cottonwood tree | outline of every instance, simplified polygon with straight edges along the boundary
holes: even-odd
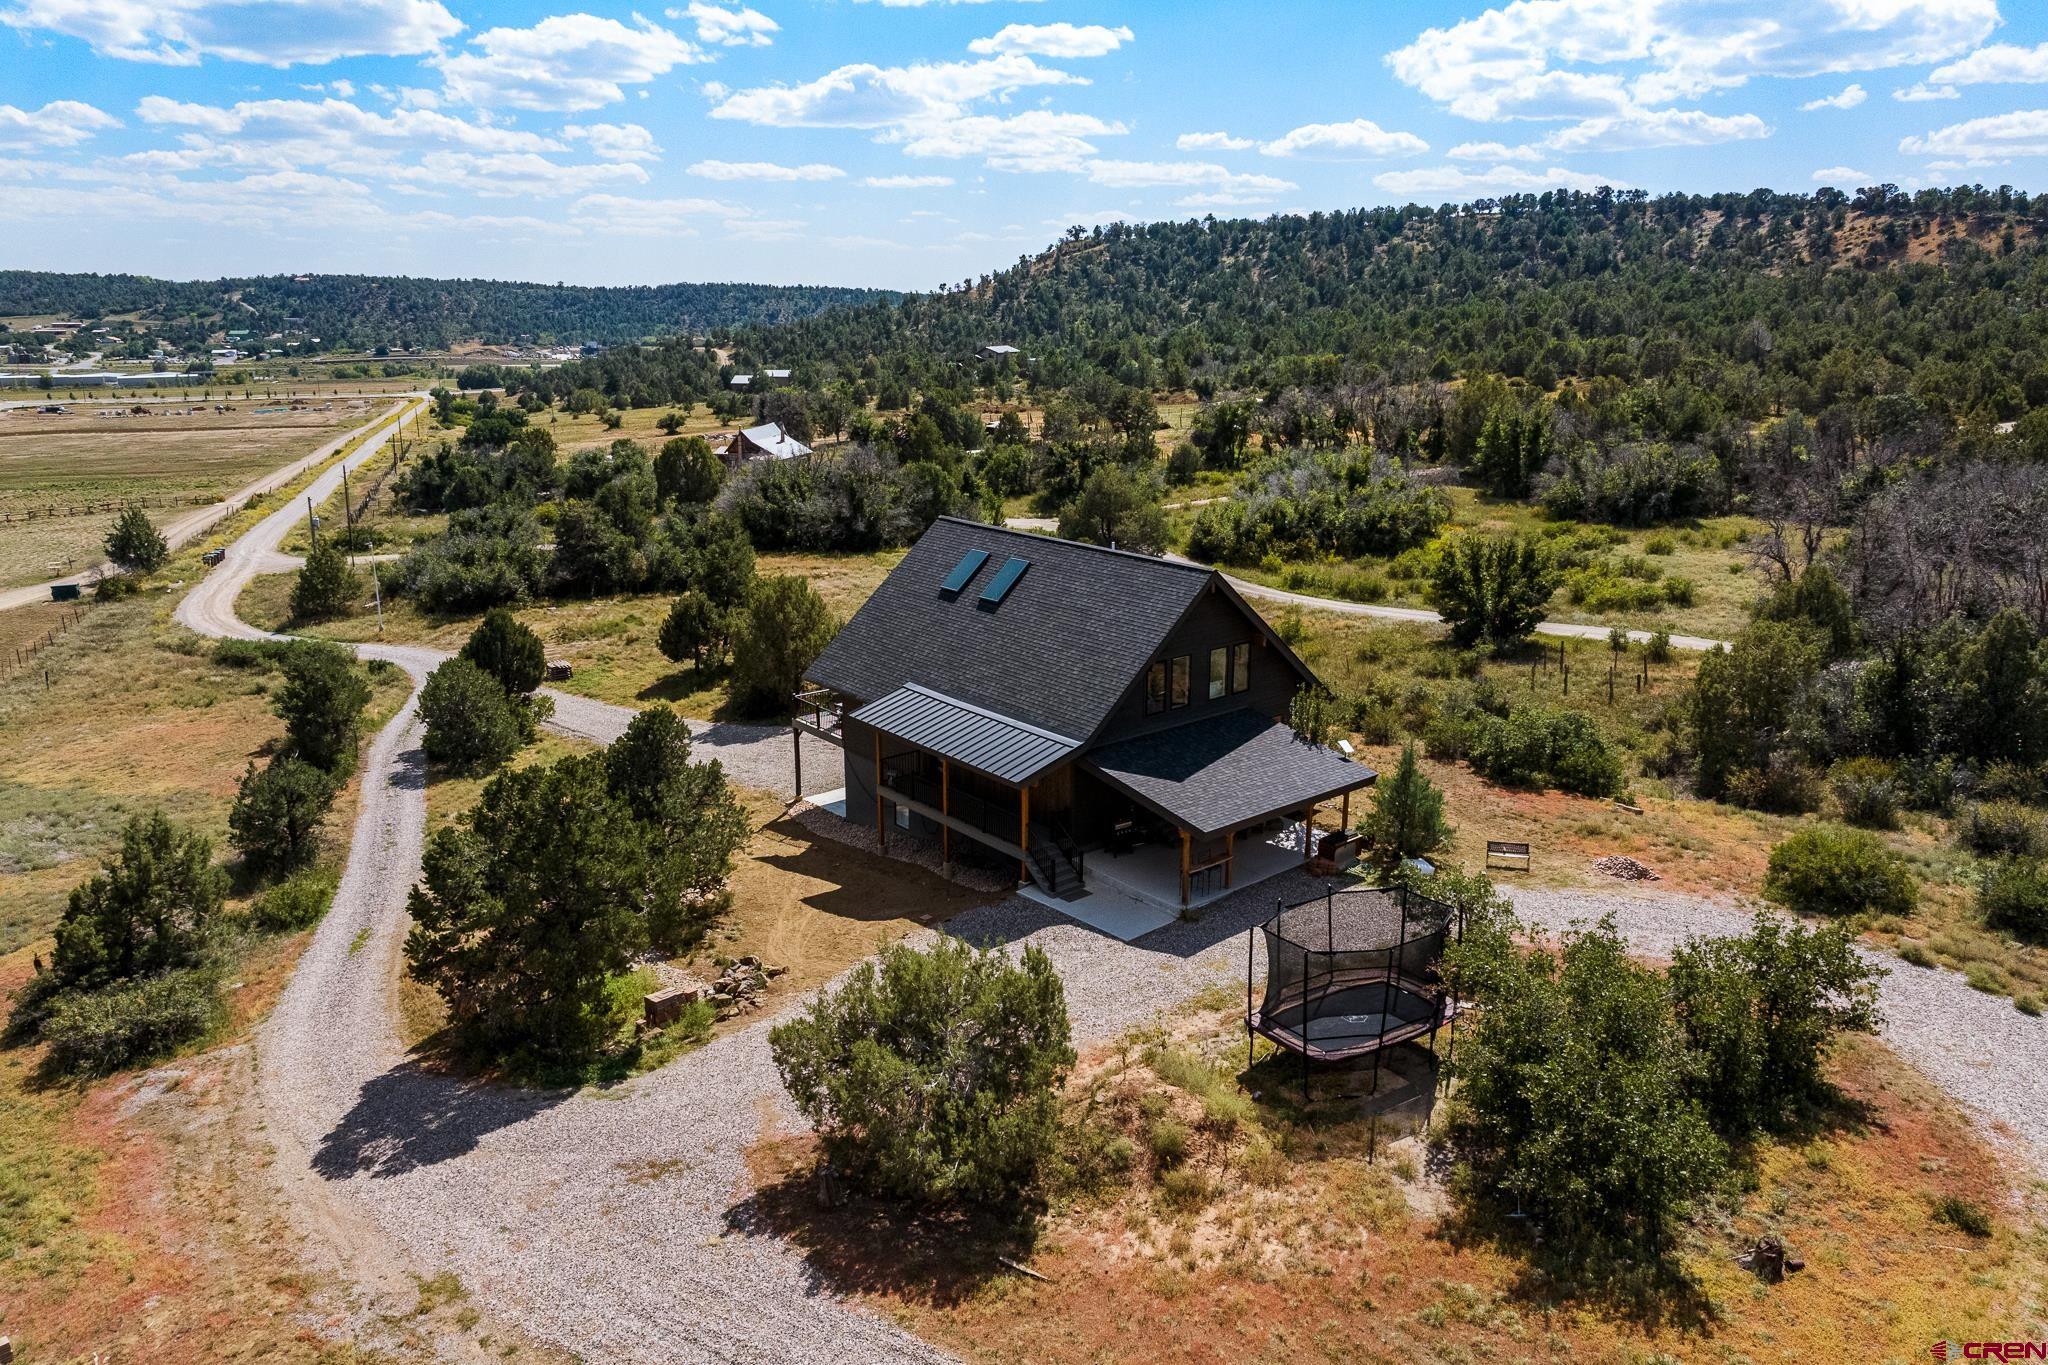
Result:
[[[1483,641],[1498,651],[1507,651],[1526,639],[1540,620],[1557,582],[1552,565],[1540,547],[1528,538],[1464,536],[1449,543],[1438,558],[1430,582],[1429,601],[1447,623],[1452,639],[1464,647]]]
[[[1119,464],[1102,467],[1090,475],[1077,498],[1060,513],[1059,534],[1064,538],[1155,555],[1164,549],[1168,530],[1157,484],[1151,478],[1133,473]]]

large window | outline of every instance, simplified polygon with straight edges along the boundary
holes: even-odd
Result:
[[[1190,700],[1190,690],[1191,656],[1175,656],[1171,664],[1171,706],[1177,709],[1186,707]]]
[[[1221,647],[1210,650],[1209,665],[1208,698],[1212,700],[1221,699],[1227,695],[1229,688],[1229,649]]]
[[[1154,714],[1161,712],[1166,708],[1167,676],[1166,664],[1162,661],[1151,664],[1147,671],[1146,680],[1146,714]]]
[[[1232,661],[1230,690],[1234,693],[1242,693],[1248,689],[1249,681],[1249,660],[1252,646],[1248,642],[1235,645],[1232,650]]]

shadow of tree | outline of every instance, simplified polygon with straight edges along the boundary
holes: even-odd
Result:
[[[446,1161],[471,1152],[485,1135],[523,1123],[569,1098],[571,1090],[520,1090],[436,1072],[417,1060],[409,1060],[366,1082],[348,1113],[321,1140],[312,1160],[313,1169],[325,1179],[340,1180],[363,1174],[386,1178]]]
[[[970,1301],[990,1280],[1012,1274],[999,1257],[1024,1262],[1033,1251],[1042,1210],[1030,1205],[1009,1209],[980,1207],[933,1210],[847,1191],[838,1207],[822,1208],[817,1195],[817,1148],[813,1139],[792,1139],[778,1146],[773,1166],[752,1193],[726,1210],[725,1223],[733,1232],[777,1237],[799,1250],[818,1287],[840,1296],[875,1295],[944,1309]]]

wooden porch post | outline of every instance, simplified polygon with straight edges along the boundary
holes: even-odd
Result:
[[[1190,897],[1191,833],[1185,829],[1181,829],[1180,901],[1184,907],[1188,905]]]
[[[878,841],[878,850],[886,852],[886,836],[884,819],[883,774],[880,731],[875,731],[874,747],[875,824]]]
[[[1226,832],[1226,855],[1224,865],[1224,884],[1227,890],[1231,886],[1234,869],[1234,852],[1235,830]]]
[[[942,756],[941,762],[942,778],[942,813],[950,817],[950,761]],[[942,853],[942,864],[950,867],[950,824],[942,820],[941,825]]]
[[[1342,796],[1340,833],[1348,834],[1351,828],[1349,813],[1350,801],[1350,793],[1347,789]]]
[[[1026,855],[1025,859],[1020,859],[1020,883],[1029,880],[1028,864],[1030,813],[1030,787],[1022,787],[1020,791],[1020,832],[1019,847]]]

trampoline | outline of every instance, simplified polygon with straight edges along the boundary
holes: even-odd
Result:
[[[1323,897],[1281,909],[1255,931],[1266,941],[1267,973],[1263,1001],[1253,1006],[1254,941],[1247,936],[1247,1029],[1308,1061],[1341,1062],[1381,1052],[1387,1047],[1434,1034],[1448,1016],[1449,996],[1437,968],[1447,942],[1459,927],[1454,910],[1442,903],[1403,886],[1328,891]]]

